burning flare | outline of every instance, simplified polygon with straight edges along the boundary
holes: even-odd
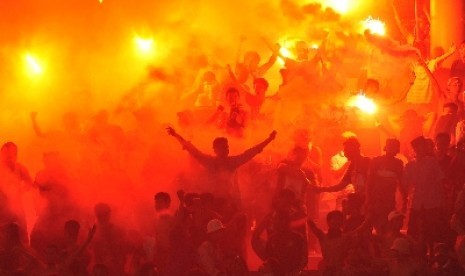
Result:
[[[32,76],[40,75],[43,73],[43,69],[39,62],[38,62],[37,58],[32,55],[28,53],[27,53],[24,58],[25,60],[27,72]]]
[[[347,106],[351,107],[355,107],[362,111],[363,112],[368,114],[372,114],[376,113],[377,109],[377,106],[375,102],[371,99],[365,96],[365,95],[361,93],[351,97],[347,102]]]
[[[149,55],[153,53],[154,47],[154,42],[153,38],[144,38],[139,36],[135,36],[134,41],[138,52],[143,55]]]
[[[385,23],[381,21],[378,19],[373,19],[370,15],[367,19],[362,22],[363,27],[363,31],[368,30],[373,34],[383,36],[386,34],[386,30]]]

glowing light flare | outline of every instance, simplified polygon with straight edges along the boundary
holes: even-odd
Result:
[[[282,56],[286,58],[292,58],[293,54],[292,53],[289,49],[285,47],[281,47],[280,51],[279,51]],[[281,65],[283,65],[285,64],[285,60],[281,57],[280,58],[279,56],[278,61]]]
[[[367,19],[362,22],[363,27],[363,31],[368,30],[373,34],[384,36],[386,33],[386,28],[385,23],[378,19],[373,19],[370,15]]]
[[[363,94],[359,94],[352,96],[347,102],[347,106],[357,108],[363,112],[368,114],[372,114],[376,113],[377,109],[377,106],[375,102],[371,99],[367,97]]]
[[[337,12],[341,14],[345,14],[349,12],[351,8],[351,0],[325,0],[327,1],[322,1],[322,3],[324,6],[329,7],[333,9]]]
[[[37,58],[32,55],[28,53],[24,56],[24,57],[26,68],[27,73],[32,76],[36,76],[44,74],[43,73],[43,69],[39,62]]]
[[[135,36],[134,41],[136,48],[139,54],[146,56],[152,55],[154,53],[155,43],[153,39],[154,38],[144,38],[139,36]]]

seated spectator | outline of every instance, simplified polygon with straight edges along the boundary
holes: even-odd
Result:
[[[32,275],[42,269],[43,265],[32,253],[30,249],[23,245],[21,239],[21,230],[18,224],[13,223],[9,223],[0,227],[0,272],[5,274],[3,275],[17,275],[14,273],[23,273],[26,275]]]
[[[411,253],[412,252],[409,241],[404,238],[397,238],[391,247],[392,255],[393,253],[393,258],[389,268],[390,271],[390,275],[408,275],[412,276],[417,275],[427,275],[426,269],[420,264],[412,258]]]
[[[208,222],[207,229],[207,239],[200,245],[198,249],[199,259],[200,265],[206,275],[212,276],[223,275],[227,275],[228,268],[226,260],[224,256],[224,250],[223,246],[226,238],[225,233],[225,228],[221,221],[217,219],[214,219]]]
[[[273,271],[275,275],[292,274],[298,273],[303,270],[307,263],[307,248],[306,239],[299,234],[291,229],[290,220],[290,215],[286,212],[277,212],[273,219],[274,233],[269,238],[265,246],[264,257],[265,260],[275,260],[277,264]]]
[[[430,270],[429,275],[434,276],[447,276],[464,275],[465,272],[459,264],[457,260],[453,255],[453,252],[448,248],[446,244],[441,243],[434,246],[432,262],[430,265]]]
[[[313,221],[309,220],[309,228],[317,237],[319,241],[323,257],[323,258],[319,265],[319,270],[325,275],[340,275],[337,273],[341,273],[349,248],[348,249],[349,241],[349,236],[343,234],[342,230],[344,218],[343,212],[335,210],[328,213],[327,217],[328,231],[325,233],[317,227]]]
[[[443,112],[436,121],[433,133],[433,137],[435,137],[440,133],[446,133],[450,135],[452,141],[455,141],[455,134],[456,126],[459,120],[458,113],[458,108],[456,104],[454,103],[447,103],[443,105]]]

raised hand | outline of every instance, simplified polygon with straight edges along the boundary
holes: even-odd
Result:
[[[274,130],[270,133],[269,138],[269,139],[274,140],[276,138],[277,132],[278,131]]]
[[[177,134],[175,130],[173,129],[175,128],[169,127],[166,128],[168,135],[175,136]]]

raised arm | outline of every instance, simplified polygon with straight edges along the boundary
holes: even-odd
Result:
[[[439,65],[445,60],[456,52],[457,48],[458,47],[454,44],[452,44],[447,52],[440,56],[435,59],[438,65]]]
[[[64,271],[62,270],[70,266],[81,253],[84,252],[89,245],[95,235],[97,227],[98,226],[94,225],[93,226],[89,231],[87,238],[83,244],[74,252],[64,260],[62,264],[58,267],[60,267],[59,271]]]
[[[420,58],[422,57],[417,57],[420,59],[418,59],[420,66],[422,66],[425,71],[427,74],[429,79],[430,79],[432,86],[434,92],[443,97],[445,97],[445,95],[440,87],[439,83],[434,75],[431,71],[427,64]],[[437,64],[437,61],[433,61],[436,62]],[[437,65],[436,63],[435,68]]]
[[[349,185],[351,181],[351,178],[353,167],[352,165],[349,165],[349,167],[345,173],[341,181],[337,184],[332,186],[324,187],[315,187],[314,189],[318,192],[336,192],[340,191]]]
[[[37,122],[37,113],[35,112],[31,112],[30,115],[31,120],[34,131],[37,136],[41,138],[45,138],[46,136],[42,131],[40,127]]]
[[[321,229],[320,230],[312,219],[309,219],[307,222],[310,230],[312,231],[319,240],[322,240],[325,236],[324,232]]]
[[[273,54],[270,57],[267,62],[262,65],[258,68],[258,73],[260,77],[264,75],[275,63],[277,59],[279,54],[280,47],[279,45],[275,45],[275,47],[271,50],[273,50]]]
[[[180,135],[171,127],[167,127],[166,129],[168,134],[176,139],[183,147],[186,151],[188,151],[191,156],[192,156],[203,165],[207,165],[208,162],[210,158],[209,156],[203,153],[188,141],[186,140]]]
[[[263,261],[265,261],[267,257],[266,250],[266,240],[262,239],[261,236],[265,231],[269,226],[270,228],[272,218],[272,214],[268,214],[259,222],[252,234],[252,240],[251,238],[252,247],[257,256]]]
[[[258,154],[271,142],[276,138],[277,133],[276,131],[272,131],[267,139],[266,139],[262,142],[247,150],[241,154],[232,158],[234,166],[238,167],[252,159],[254,157]]]
[[[410,44],[412,44],[414,39],[413,34],[408,31],[403,25],[399,15],[397,9],[395,5],[395,1],[393,0],[392,2],[392,6],[395,19],[397,25],[402,35],[407,41]]]

